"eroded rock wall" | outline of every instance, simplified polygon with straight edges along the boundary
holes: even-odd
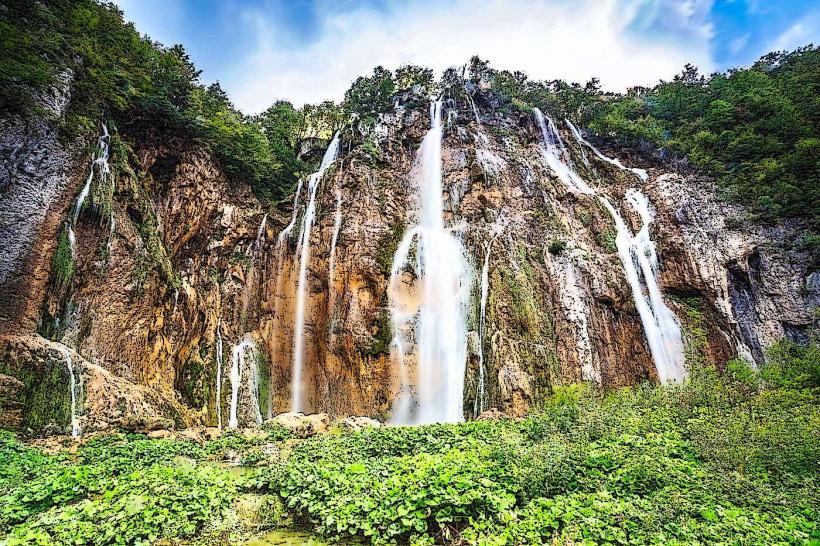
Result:
[[[87,384],[79,410],[86,431],[116,424],[147,428],[164,418],[176,426],[228,424],[234,397],[239,426],[256,422],[255,397],[262,417],[290,410],[301,230],[309,193],[306,183],[294,201],[269,209],[262,206],[244,183],[228,180],[210,152],[179,138],[115,135],[111,153],[115,181],[108,208],[95,197],[77,221],[74,273],[67,286],[55,286],[50,266],[60,232],[87,170],[87,143],[62,144],[53,124],[3,120],[2,165],[11,175],[0,206],[3,339],[0,384],[4,426],[65,430],[66,369],[59,346],[69,346]],[[616,249],[614,220],[597,198],[572,191],[545,165],[538,126],[530,113],[490,111],[480,100],[480,123],[469,105],[450,102],[442,146],[445,225],[464,242],[472,269],[465,404],[467,415],[495,407],[515,416],[533,410],[553,386],[587,380],[609,388],[658,378],[638,313]],[[411,175],[416,152],[430,122],[426,106],[410,96],[365,136],[343,130],[339,158],[322,178],[316,194],[316,217],[309,235],[311,257],[306,266],[303,391],[308,410],[389,418],[400,384],[400,371],[391,350],[390,309],[387,286],[395,249],[415,220],[419,194]],[[665,300],[681,322],[688,364],[710,361],[720,366],[738,353],[760,361],[767,346],[784,336],[802,341],[812,322],[812,309],[820,299],[818,275],[810,254],[795,247],[800,225],[764,227],[745,222],[742,208],[719,201],[709,180],[674,170],[656,158],[606,148],[603,152],[649,171],[645,181],[600,159],[558,124],[578,174],[611,200],[634,230],[640,221],[623,199],[628,188],[638,188],[652,200],[655,217],[650,230],[660,258],[659,276]],[[61,391],[53,409],[30,411],[43,392],[30,379],[43,377],[46,390]],[[481,329],[481,270],[487,258],[486,318]],[[245,340],[254,347],[234,370],[233,347]],[[484,399],[476,402],[481,363],[485,369]],[[240,375],[233,391],[232,371]]]

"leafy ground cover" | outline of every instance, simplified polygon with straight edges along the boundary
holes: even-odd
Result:
[[[292,526],[306,527],[323,539],[340,543],[525,545],[529,544],[820,544],[818,481],[820,454],[820,348],[815,344],[806,348],[783,343],[769,353],[769,362],[758,371],[734,361],[723,376],[710,369],[696,370],[685,384],[671,387],[644,385],[601,394],[581,384],[557,390],[536,415],[524,420],[488,421],[418,427],[390,427],[296,439],[279,428],[249,437],[230,433],[210,441],[151,440],[139,435],[114,434],[95,436],[77,446],[45,452],[6,433],[0,435],[0,536],[1,544],[239,544],[267,530]],[[228,458],[241,461],[246,468],[239,473],[215,462]]]

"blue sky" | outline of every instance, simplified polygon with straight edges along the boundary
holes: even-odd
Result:
[[[167,45],[182,43],[188,49],[207,82],[219,80],[240,109],[254,114],[281,97],[300,104],[328,99],[338,100],[353,79],[380,64],[392,69],[409,62],[440,70],[464,63],[473,53],[489,60],[497,68],[522,69],[535,79],[561,78],[582,82],[597,75],[606,89],[621,90],[632,84],[649,84],[676,74],[687,61],[707,72],[748,64],[772,49],[791,49],[811,42],[820,43],[820,2],[805,0],[303,0],[114,0],[140,31]]]

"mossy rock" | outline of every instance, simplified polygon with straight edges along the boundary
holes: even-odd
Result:
[[[21,430],[29,429],[35,433],[66,432],[71,423],[71,400],[69,371],[65,363],[45,356],[32,354],[29,360],[23,361],[5,354],[0,361],[0,374],[7,375],[16,378],[24,385],[19,400],[23,406]],[[82,407],[81,394],[76,406]]]

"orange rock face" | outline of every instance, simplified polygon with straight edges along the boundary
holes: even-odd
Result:
[[[21,428],[26,423],[46,424],[29,415],[37,390],[28,379],[63,369],[55,343],[71,347],[85,380],[79,410],[86,431],[118,425],[142,429],[228,424],[233,394],[232,371],[240,372],[236,393],[239,427],[253,424],[255,412],[248,405],[255,396],[263,418],[290,410],[301,220],[308,195],[304,187],[296,211],[265,208],[243,183],[229,182],[209,153],[190,143],[155,141],[112,149],[134,172],[117,171],[113,200],[114,236],[93,209],[85,210],[78,221],[75,272],[68,286],[54,287],[51,262],[64,219],[85,176],[83,157],[68,161],[74,168],[41,174],[53,187],[45,210],[29,215],[35,223],[7,253],[1,303],[4,360],[0,360],[1,426]],[[461,236],[473,268],[464,413],[518,417],[526,414],[556,386],[586,380],[609,388],[658,378],[614,243],[613,220],[595,198],[570,192],[543,163],[537,126],[526,113],[482,115],[483,125],[476,124],[465,109],[445,131],[442,145],[445,224]],[[399,367],[391,353],[389,277],[393,254],[406,229],[414,224],[419,195],[410,178],[415,153],[428,122],[426,108],[400,109],[382,118],[372,138],[380,157],[349,132],[342,135],[342,154],[319,185],[306,281],[304,372],[301,387],[308,411],[388,419],[399,389]],[[626,189],[640,184],[657,212],[651,230],[660,258],[659,275],[665,299],[682,324],[688,361],[722,364],[741,349],[755,355],[778,338],[810,325],[809,257],[788,249],[792,231],[760,228],[730,229],[724,220],[740,211],[718,201],[707,181],[670,172],[660,163],[650,163],[647,183],[589,155],[588,162],[568,131],[561,131],[582,176],[618,203]],[[231,348],[248,334],[255,344],[253,363],[235,371]],[[407,271],[394,298],[412,306],[419,283]],[[489,247],[485,327],[480,331],[481,270]],[[341,204],[332,275],[329,264],[336,225],[337,189]],[[50,430],[65,431],[65,408],[58,407]],[[483,364],[485,399],[475,403]],[[297,219],[290,236],[279,237],[292,218]],[[36,184],[37,173],[12,184]],[[23,207],[29,193],[19,190],[17,198]],[[55,384],[66,381],[66,372],[56,372]],[[638,221],[622,206],[627,222]]]

